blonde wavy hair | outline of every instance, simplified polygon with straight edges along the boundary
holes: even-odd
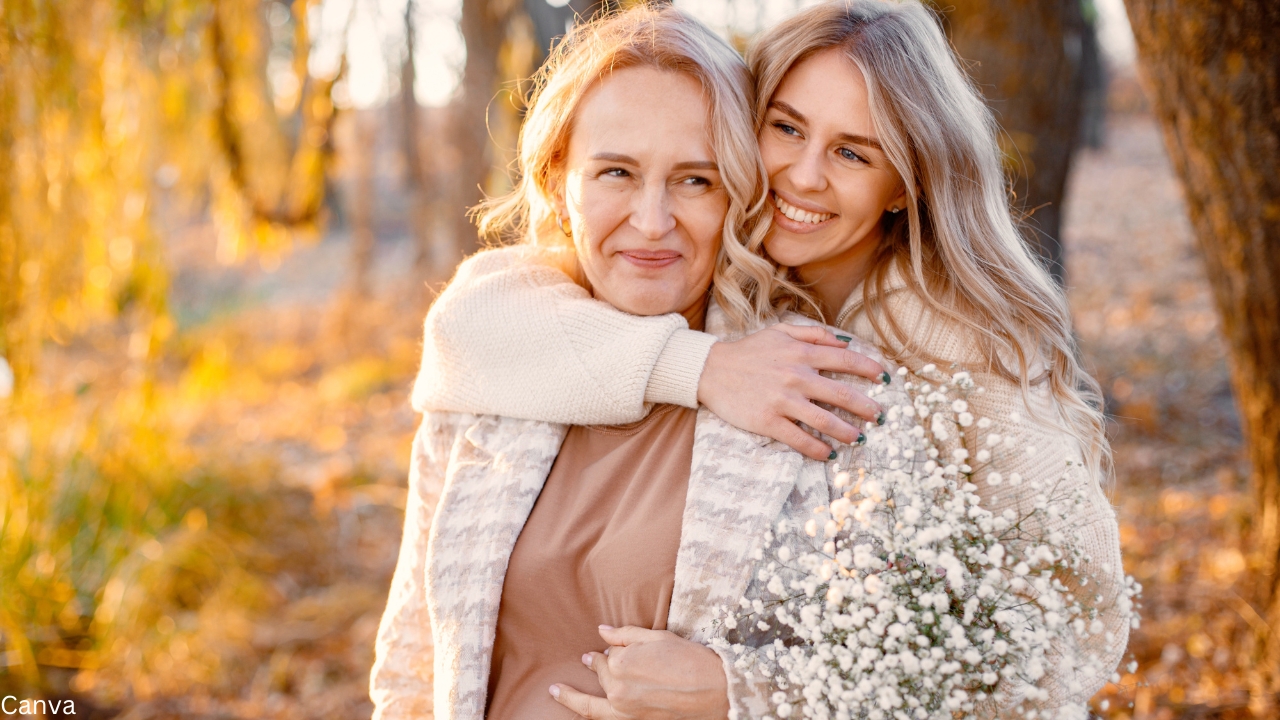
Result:
[[[899,356],[895,360],[944,363],[955,359],[928,357],[922,337],[913,337],[886,308],[886,281],[895,267],[908,286],[934,312],[969,329],[991,367],[984,369],[1020,384],[1025,395],[1032,385],[1047,382],[1062,416],[1048,419],[1079,439],[1091,471],[1108,474],[1110,464],[1099,385],[1079,364],[1066,296],[1032,252],[1013,220],[998,144],[996,122],[951,49],[936,17],[917,1],[894,3],[872,0],[839,0],[804,10],[761,35],[748,52],[748,62],[757,83],[757,132],[761,127],[768,105],[787,72],[797,63],[822,50],[838,48],[861,70],[867,84],[871,116],[887,157],[905,184],[908,200],[905,213],[884,215],[884,238],[863,289],[865,307],[882,346]],[[1032,378],[1032,366],[1046,369]]]
[[[772,212],[764,192],[764,175],[754,131],[754,85],[745,63],[733,48],[698,21],[673,8],[639,7],[604,15],[573,28],[536,75],[529,108],[519,134],[514,189],[506,195],[488,200],[476,208],[481,234],[491,240],[531,244],[545,251],[543,255],[585,285],[571,239],[560,230],[551,193],[563,175],[563,166],[577,108],[594,86],[613,71],[640,66],[684,74],[698,81],[708,100],[711,146],[730,200],[712,284],[716,299],[736,331],[742,331],[760,324],[793,304],[801,292],[776,265],[765,258],[761,248]]]

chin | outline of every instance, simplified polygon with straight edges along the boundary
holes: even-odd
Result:
[[[786,267],[796,267],[806,264],[812,260],[808,253],[804,252],[805,248],[798,247],[801,243],[793,241],[782,241],[766,240],[763,245],[765,250],[770,258],[780,265]]]
[[[680,312],[684,309],[677,300],[658,293],[639,292],[620,294],[607,300],[614,308],[630,314],[641,316],[654,316]]]

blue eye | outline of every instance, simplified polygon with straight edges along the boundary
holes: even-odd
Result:
[[[773,124],[775,128],[788,135],[797,136],[800,134],[798,130],[791,125],[781,122],[775,122]]]
[[[841,157],[847,160],[857,162],[866,162],[866,160],[855,152],[849,148],[841,148],[837,151]]]
[[[606,175],[612,177],[629,177],[630,173],[626,170],[622,168],[610,168],[603,171],[602,175]]]

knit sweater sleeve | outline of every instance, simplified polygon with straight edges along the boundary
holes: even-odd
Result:
[[[677,314],[648,317],[629,315],[593,298],[563,272],[539,260],[532,248],[517,246],[484,251],[466,260],[429,312],[425,322],[422,364],[411,398],[418,411],[468,412],[572,424],[604,424],[632,422],[645,416],[651,403],[669,403],[696,408],[698,380],[715,337],[688,329],[685,319]]]

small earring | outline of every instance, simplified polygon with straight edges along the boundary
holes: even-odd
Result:
[[[560,230],[568,238],[572,239],[572,229],[570,221],[566,218],[557,215]]]
[[[900,212],[903,208],[899,207],[895,207],[890,209],[891,213],[896,214]]]

